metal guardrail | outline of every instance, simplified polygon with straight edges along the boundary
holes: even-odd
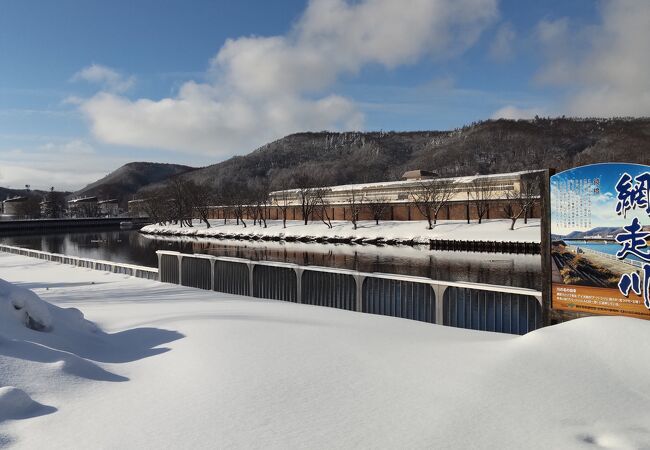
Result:
[[[444,324],[457,327],[479,330],[500,332],[514,334],[524,334],[529,331],[530,324],[540,324],[542,320],[542,309],[528,300],[527,295],[503,292],[491,292],[459,287],[450,287],[444,292],[443,303]]]
[[[149,267],[122,263],[116,263],[108,261],[64,255],[0,244],[0,251],[39,259],[91,269],[123,274],[145,279],[154,280],[158,280],[158,269]]]
[[[314,266],[301,266],[293,264],[196,254],[188,254],[159,250],[158,254],[160,273],[160,281],[228,293],[294,302],[397,317],[463,328],[518,334],[524,334],[542,326],[542,315],[541,292],[529,289],[464,282],[440,281],[422,277],[377,273],[366,273],[349,270]]]

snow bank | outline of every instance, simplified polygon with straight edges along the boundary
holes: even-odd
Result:
[[[20,288],[0,279],[0,306],[1,310],[0,319],[4,322],[13,319],[20,322],[29,328],[39,331],[45,331],[51,328],[52,320],[49,311],[48,305],[44,302],[35,294],[29,290]],[[8,325],[3,323],[3,329]]]
[[[41,299],[38,295],[28,289],[17,286],[0,279],[0,331],[5,332],[15,332],[16,327],[25,327],[35,331],[48,332],[53,331],[56,317],[57,327],[61,327],[60,334],[82,334],[97,331],[96,327],[92,322],[86,321],[80,310],[73,308],[62,309],[49,304]]]
[[[476,222],[468,224],[464,221],[441,221],[429,231],[427,221],[384,221],[377,225],[372,221],[360,221],[356,231],[349,221],[333,221],[331,229],[321,222],[313,222],[307,225],[300,221],[287,221],[287,228],[282,228],[282,221],[267,221],[267,228],[252,225],[252,221],[247,221],[247,227],[239,226],[232,221],[225,225],[222,220],[211,220],[211,228],[206,228],[205,224],[195,221],[195,226],[181,228],[177,225],[149,225],[142,228],[142,233],[207,237],[221,237],[225,236],[295,238],[349,240],[356,241],[381,239],[385,241],[410,242],[428,244],[430,239],[529,242],[540,242],[540,219],[530,219],[526,225],[520,220],[514,230],[510,230],[510,220],[506,219],[485,220],[481,225]]]
[[[5,356],[6,342],[0,343],[0,385],[16,386],[38,401],[54,406],[59,411],[33,419],[0,423],[0,438],[7,435],[18,448],[314,448],[577,448],[650,448],[650,345],[650,321],[618,317],[600,317],[581,319],[536,331],[522,337],[457,329],[393,318],[283,302],[245,298],[38,261],[14,255],[0,255],[0,276],[13,282],[32,283],[36,292],[51,303],[77,306],[116,336],[122,336],[132,347],[146,341],[147,348],[161,344],[156,338],[165,329],[177,330],[183,337],[171,343],[168,351],[149,358],[115,357],[102,367],[129,379],[119,383],[75,377],[59,372],[59,364]],[[58,328],[53,314],[53,332],[44,334],[22,327],[35,336],[52,335]],[[157,330],[155,335],[137,335],[142,326]],[[124,354],[128,346],[116,346]]]
[[[7,420],[14,420],[32,417],[52,412],[53,408],[45,406],[31,399],[29,395],[22,390],[11,386],[0,387],[0,422]]]

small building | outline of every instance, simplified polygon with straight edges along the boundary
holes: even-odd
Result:
[[[54,202],[50,200],[45,199],[39,203],[41,218],[59,218],[63,216],[63,211],[56,211],[57,209]]]
[[[13,217],[22,216],[24,213],[24,207],[27,201],[27,197],[21,196],[17,196],[8,198],[2,202],[2,210],[4,215]]]
[[[115,217],[119,215],[119,203],[117,199],[110,199],[106,200],[100,201],[98,203],[99,215],[103,217]]]
[[[97,217],[99,213],[98,201],[97,197],[93,196],[94,197],[86,197],[74,199],[68,201],[68,208],[70,216],[74,218]]]
[[[148,217],[145,206],[147,199],[137,199],[128,201],[128,213],[129,217],[136,218],[144,218]]]
[[[403,174],[401,178],[402,180],[409,181],[432,179],[439,175],[431,171],[421,170],[411,170],[413,171],[408,171]]]

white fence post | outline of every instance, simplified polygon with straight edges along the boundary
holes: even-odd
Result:
[[[444,298],[444,294],[448,286],[439,283],[431,286],[434,290],[435,296],[435,323],[440,325],[444,325],[444,304],[443,300]]]
[[[363,283],[365,279],[364,275],[357,274],[354,277],[356,285],[356,312],[363,312],[363,304],[362,300],[363,294]]]
[[[294,268],[294,270],[296,277],[297,282],[296,286],[297,290],[296,295],[296,302],[298,303],[302,303],[302,288],[301,290],[302,282],[302,276],[304,269],[302,268]]]

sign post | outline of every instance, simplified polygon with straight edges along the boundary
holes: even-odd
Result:
[[[620,315],[650,319],[650,195],[650,166],[618,163],[604,163],[579,167],[555,174],[550,179],[550,247],[551,307],[553,312],[560,311],[574,315],[595,314]]]

